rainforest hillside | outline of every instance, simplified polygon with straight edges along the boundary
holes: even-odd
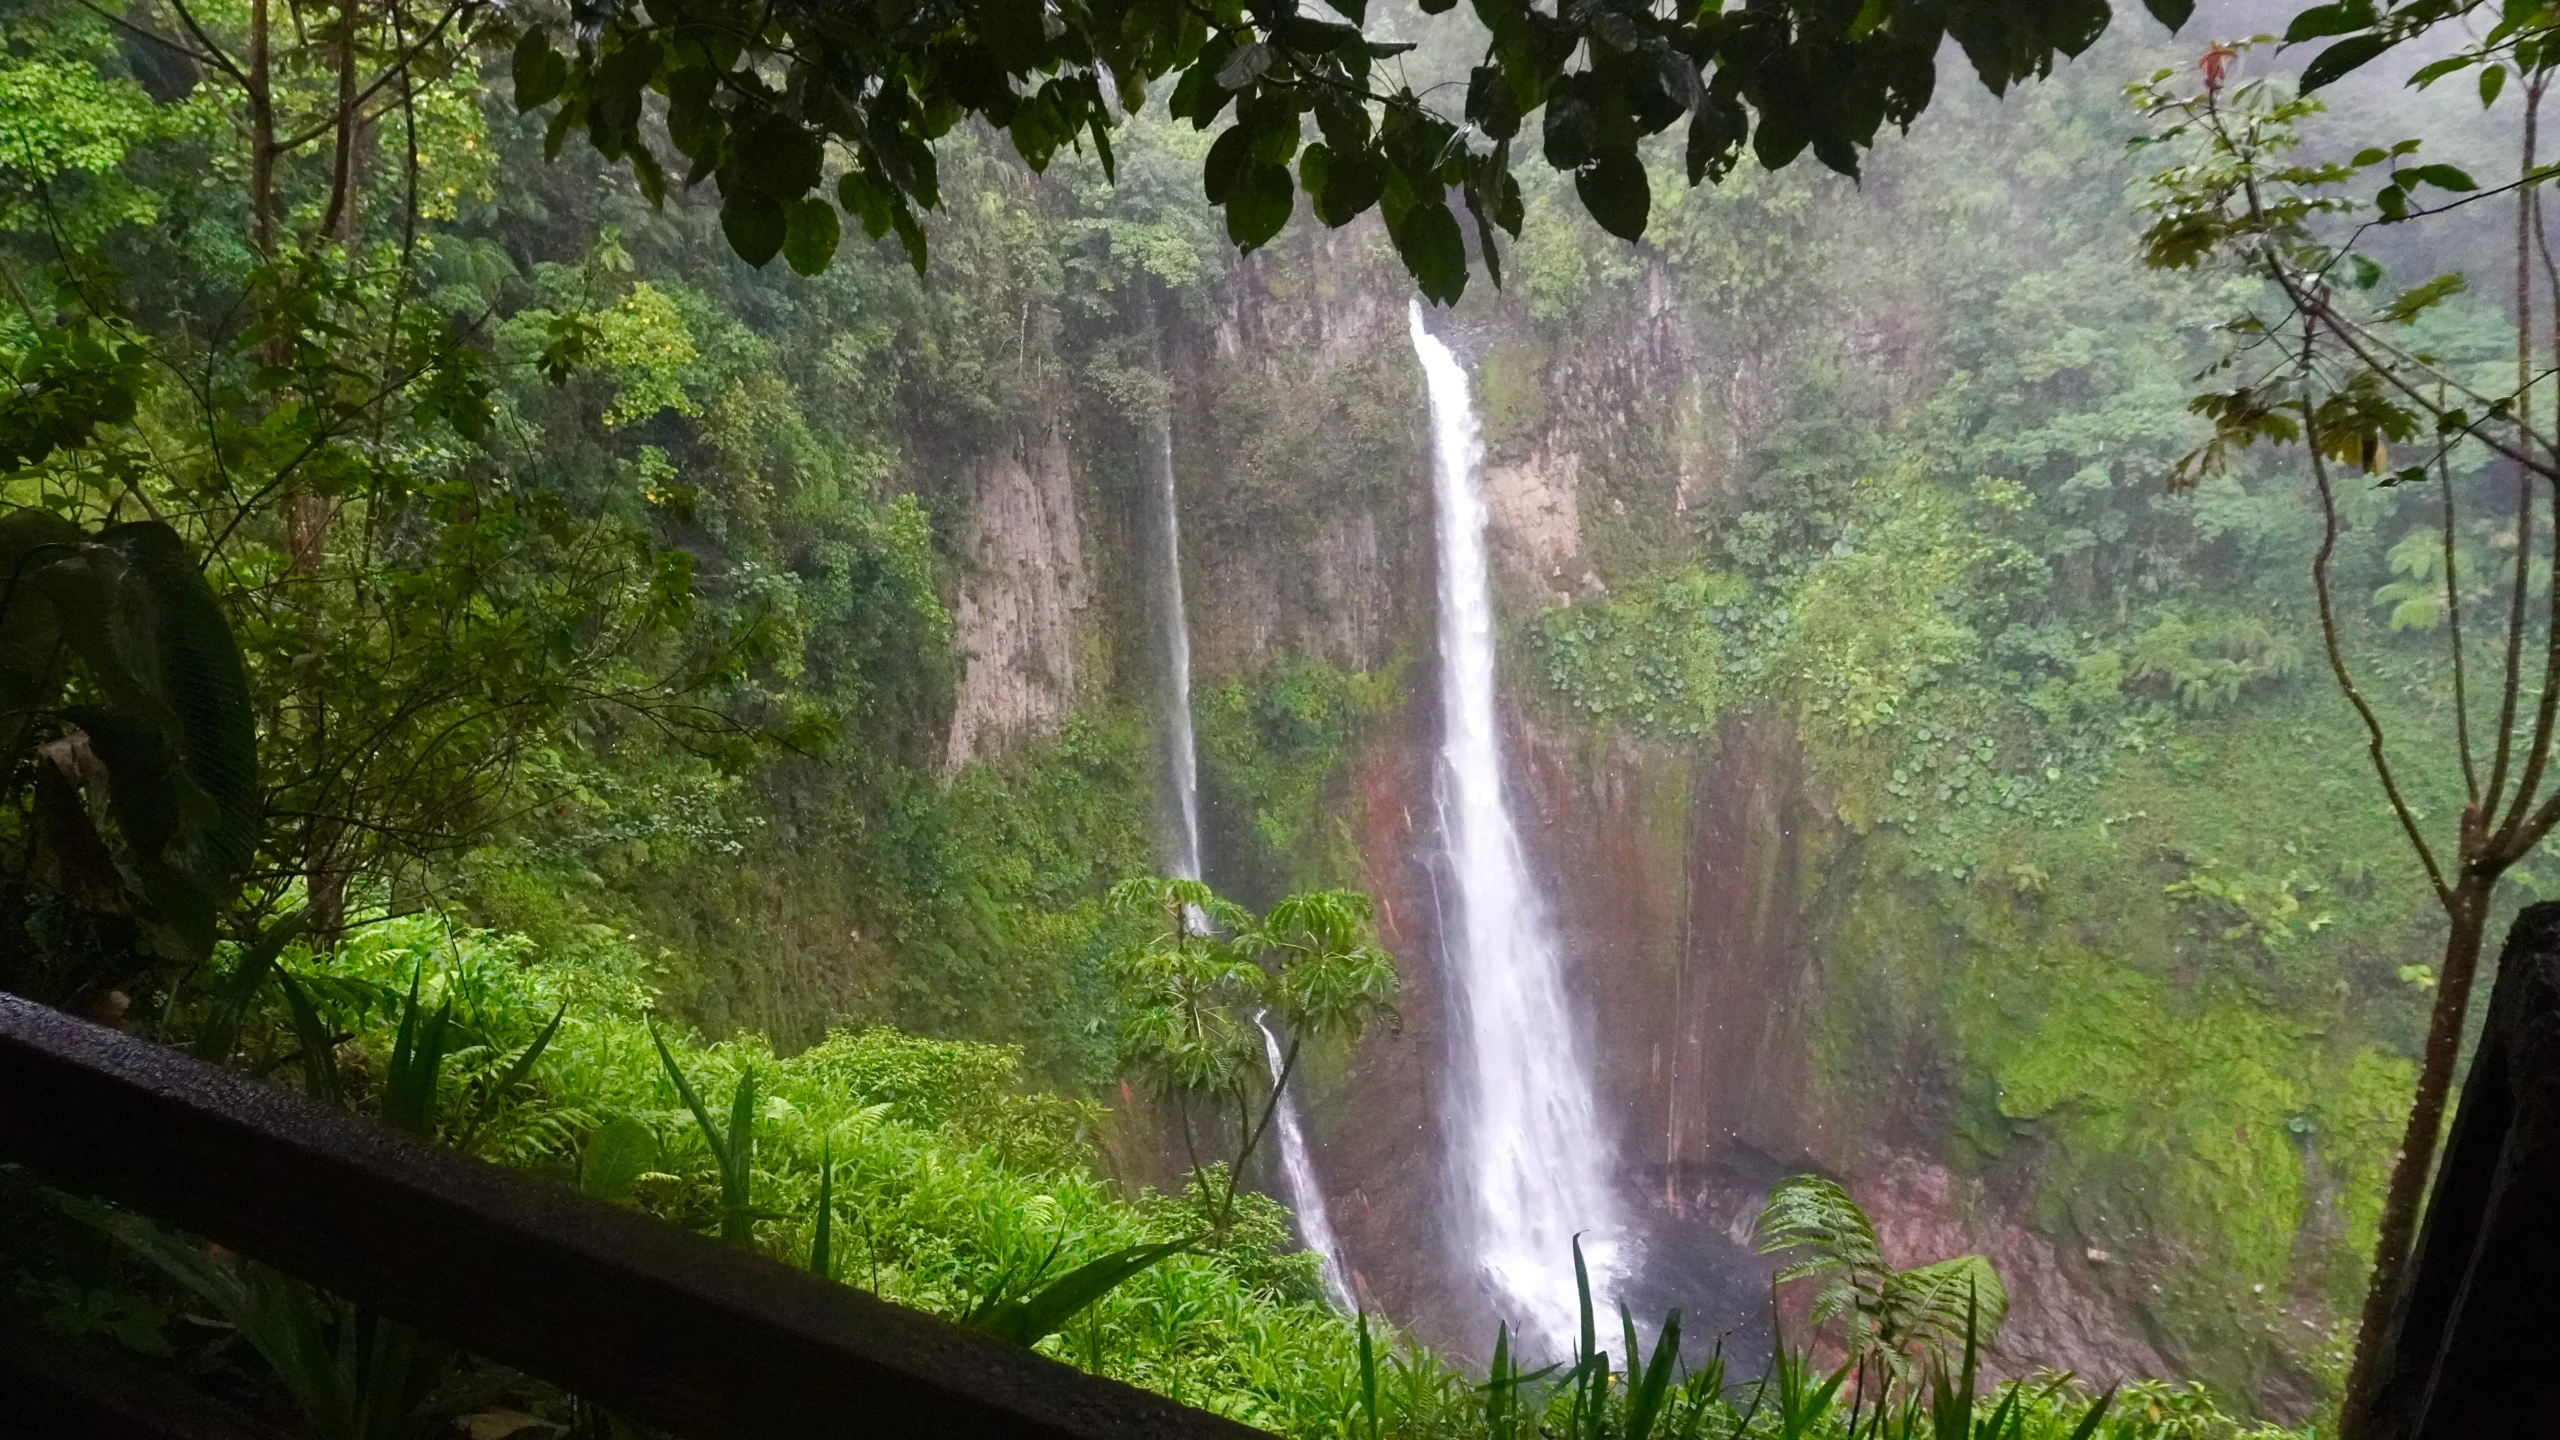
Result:
[[[2309,575],[2324,525],[2300,451],[2269,444],[2190,465],[2216,431],[2191,404],[2258,281],[2144,260],[2160,158],[2126,89],[2203,46],[2124,24],[2045,81],[1987,95],[1952,68],[1927,114],[1843,174],[1747,166],[1693,189],[1676,146],[1644,150],[1654,208],[1640,244],[1605,234],[1568,175],[1526,167],[1502,281],[1413,320],[1414,285],[1384,224],[1295,222],[1242,255],[1199,189],[1213,137],[1152,110],[1038,171],[975,121],[942,137],[926,258],[850,229],[824,267],[745,263],[718,209],[569,142],[494,52],[401,87],[342,176],[293,169],[261,210],[234,92],[96,7],[32,0],[0,16],[0,341],[27,386],[86,344],[123,386],[58,453],[9,457],[7,503],[80,522],[163,520],[187,540],[241,654],[261,748],[246,896],[199,926],[85,882],[42,797],[83,773],[49,749],[8,817],[7,984],[301,1083],[343,1043],[347,1097],[370,1097],[434,1005],[461,1016],[450,1096],[506,1118],[414,1127],[801,1262],[820,1214],[847,1282],[960,1317],[1039,1257],[1186,1240],[1254,1114],[1194,1113],[1141,1062],[1129,881],[1175,870],[1195,746],[1198,878],[1259,916],[1292,896],[1356,890],[1396,999],[1307,1041],[1288,1088],[1298,1176],[1265,1144],[1215,1232],[1042,1343],[1063,1358],[1295,1435],[1362,1434],[1367,1323],[1345,1315],[1285,1205],[1323,1199],[1350,1307],[1394,1328],[1400,1433],[1466,1433],[1497,1320],[1453,1209],[1464,1041],[1446,814],[1442,515],[1417,323],[1464,366],[1480,431],[1503,783],[1572,999],[1551,1024],[1582,1058],[1635,1265],[1619,1291],[1645,1317],[1676,1306],[1754,1372],[1805,1300],[1777,1306],[1755,1216],[1790,1175],[1837,1180],[1897,1267],[1979,1253],[2006,1285],[1994,1374],[2167,1379],[2143,1436],[2237,1433],[2210,1410],[2299,1424],[2336,1405],[2432,1002],[2445,924],[2331,672]],[[2430,484],[2386,484],[2382,459],[2338,492],[2333,619],[2420,817],[2463,812],[2443,596],[2503,605],[2520,538],[2475,501],[2511,484],[2483,448],[2449,444]],[[160,1358],[189,1353],[174,1302],[36,1196],[6,1201],[54,1249],[11,1270],[12,1307]],[[2514,366],[2515,319],[2487,289],[2442,292],[2407,315],[2408,344],[2485,386]],[[716,1111],[758,1075],[766,1147],[755,1213],[722,1184]],[[2504,154],[2509,132],[2465,97],[2432,144]],[[2465,241],[2388,240],[2395,275],[2476,263]],[[1418,72],[1459,74],[1467,49],[1396,13]],[[280,46],[279,73],[316,96],[332,82],[319,33]],[[2379,114],[2380,83],[2334,91],[2333,149]],[[2536,849],[2497,904],[2560,885]],[[323,237],[279,259],[256,236],[274,224]],[[2209,12],[2217,35],[2284,20]]]

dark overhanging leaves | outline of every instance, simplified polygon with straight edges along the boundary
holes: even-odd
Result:
[[[581,131],[602,156],[628,164],[653,201],[662,197],[665,173],[643,115],[655,103],[685,184],[713,183],[731,248],[756,266],[782,255],[802,274],[825,268],[838,232],[823,185],[826,155],[838,161],[834,201],[874,240],[895,233],[920,273],[928,256],[921,215],[939,206],[932,147],[965,117],[1004,131],[1033,170],[1089,137],[1109,171],[1109,132],[1162,81],[1165,110],[1203,130],[1225,123],[1202,182],[1238,247],[1256,249],[1284,228],[1303,189],[1321,223],[1336,227],[1375,209],[1418,287],[1444,303],[1463,293],[1471,266],[1447,196],[1463,193],[1488,271],[1499,277],[1498,231],[1518,236],[1521,210],[1505,144],[1534,116],[1549,164],[1573,172],[1583,204],[1607,231],[1633,241],[1644,234],[1653,198],[1636,143],[1686,122],[1686,168],[1691,185],[1726,175],[1747,149],[1771,169],[1810,154],[1849,175],[1885,126],[1907,127],[1931,101],[1939,44],[1953,38],[1995,94],[2085,51],[2111,23],[2108,0],[1870,0],[1861,6],[1810,0],[1662,12],[1608,0],[1543,9],[1531,0],[1479,0],[1474,9],[1490,38],[1458,116],[1441,115],[1407,87],[1388,88],[1373,63],[1412,47],[1368,39],[1360,0],[1333,0],[1349,24],[1240,0],[1089,0],[1048,9],[1024,0],[958,0],[937,8],[775,7],[758,0],[658,0],[647,7],[523,13],[511,63],[520,109],[553,108],[550,151]],[[2151,16],[2175,30],[2190,17],[2193,0],[2144,0]],[[1309,116],[1324,137],[1290,170]]]

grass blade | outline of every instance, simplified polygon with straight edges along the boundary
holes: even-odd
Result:
[[[1379,1429],[1377,1382],[1374,1349],[1365,1309],[1358,1314],[1357,1353],[1365,1429],[1365,1440],[1377,1440]]]
[[[194,1047],[194,1054],[211,1064],[228,1063],[251,1006],[276,970],[282,948],[306,928],[302,915],[285,917],[243,947],[238,964],[215,995],[213,1008],[205,1029]]]
[[[822,1153],[821,1174],[811,1253],[810,1268],[813,1273],[830,1280],[835,1279],[831,1248],[833,1164],[831,1142]]]
[[[2101,1395],[2072,1431],[2069,1440],[2093,1440],[2099,1425],[2110,1408],[2117,1393],[2117,1388],[2112,1386]]]
[[[274,976],[284,996],[297,1038],[307,1095],[334,1108],[343,1108],[343,1095],[335,1062],[335,1040],[317,1010],[306,988],[290,969],[279,967]]]
[[[1626,1440],[1647,1440],[1664,1410],[1679,1349],[1680,1313],[1676,1308],[1668,1313],[1649,1363],[1645,1365],[1639,1380],[1631,1321],[1629,1325],[1629,1394],[1623,1432]]]
[[[1125,1247],[1076,1268],[1031,1295],[1001,1302],[968,1322],[973,1329],[1028,1347],[1054,1333],[1118,1286],[1163,1259],[1192,1247],[1196,1240],[1187,1238],[1175,1241]]]
[[[752,1067],[743,1072],[733,1093],[730,1124],[727,1135],[727,1152],[723,1159],[723,1241],[743,1245],[751,1243],[754,1214],[751,1195],[754,1136],[756,1075]]]
[[[565,1017],[566,1005],[563,1001],[547,1025],[483,1095],[461,1137],[464,1149],[494,1115],[507,1098],[529,1081],[536,1065],[558,1031]]]
[[[725,1175],[729,1167],[727,1142],[662,1039],[652,1024],[650,1034],[665,1071],[677,1091],[682,1102],[694,1116],[703,1133],[716,1163]]]

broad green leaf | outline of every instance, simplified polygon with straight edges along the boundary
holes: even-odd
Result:
[[[515,47],[512,58],[512,77],[515,89],[514,104],[519,113],[529,112],[549,103],[559,96],[568,78],[568,67],[565,60],[551,45],[547,34],[539,25],[527,29]]]
[[[1443,200],[1435,196],[1416,203],[1389,232],[1398,254],[1425,297],[1441,304],[1453,304],[1462,296],[1468,275],[1463,238],[1457,222]]]
[[[2179,31],[2191,16],[2194,8],[2194,0],[2145,0],[2146,9],[2159,21],[2173,32]]]
[[[1223,205],[1232,197],[1251,159],[1255,136],[1250,126],[1239,122],[1222,133],[1212,145],[1203,162],[1202,181],[1203,198],[1211,205]]]
[[[258,822],[256,729],[245,665],[219,604],[182,539],[166,524],[145,520],[102,531],[98,542],[124,559],[123,623],[142,633],[127,642],[126,662],[176,721],[174,740],[186,776],[216,808],[211,816],[193,817],[187,841],[192,853],[184,863],[208,884],[236,875],[249,861]]]
[[[656,1135],[645,1124],[629,1116],[618,1115],[608,1119],[587,1140],[580,1153],[579,1189],[590,1198],[609,1201],[621,1199],[655,1162],[660,1148]]]
[[[1642,238],[1650,210],[1650,186],[1642,164],[1632,150],[1606,152],[1575,173],[1575,188],[1593,219],[1612,235],[1631,241]]]
[[[54,706],[63,678],[63,624],[51,592],[30,580],[32,570],[46,564],[49,553],[69,557],[85,539],[79,527],[49,511],[26,507],[0,518],[0,574],[19,577],[0,611],[0,727],[0,763],[14,774],[35,736],[38,716]]]
[[[721,228],[733,251],[750,265],[761,268],[779,252],[789,227],[783,205],[771,193],[743,189],[731,192],[721,209]]]
[[[2430,88],[2438,80],[2468,67],[2476,62],[2473,56],[2459,54],[2443,58],[2422,67],[2410,77],[2409,86],[2422,90]]]
[[[2315,6],[2296,13],[2282,38],[2289,45],[2370,28],[2377,20],[2370,0],[2342,0],[2342,2]]]
[[[783,253],[792,270],[803,276],[815,276],[827,268],[840,241],[841,227],[835,207],[822,198],[810,197],[793,202],[788,208]]]
[[[2353,35],[2327,48],[2304,69],[2300,84],[2304,93],[2310,93],[2332,83],[2368,63],[2393,47],[2394,42],[2383,35]]]
[[[2439,275],[2402,293],[2381,310],[2382,318],[2397,323],[2409,323],[2427,310],[2464,291],[2467,283],[2465,276],[2458,272]]]
[[[1231,240],[1243,251],[1255,250],[1280,232],[1292,212],[1296,187],[1288,170],[1282,165],[1258,162],[1245,168],[1226,204],[1226,227]]]
[[[1316,166],[1310,190],[1316,215],[1326,226],[1339,228],[1378,204],[1388,176],[1384,162],[1370,149],[1333,153],[1320,143],[1309,146],[1300,159],[1302,181],[1310,175],[1309,165]]]
[[[2447,164],[2430,164],[2395,170],[2393,177],[2395,183],[2408,190],[2420,184],[2459,193],[2477,190],[2477,184],[2466,172],[2455,166]]]

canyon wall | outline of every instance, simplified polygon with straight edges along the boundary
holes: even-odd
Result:
[[[1771,442],[1815,416],[1856,484],[1887,468],[1860,440],[1911,420],[1949,373],[1922,295],[1872,287],[1852,268],[1815,287],[1788,261],[1745,255],[1746,285],[1650,253],[1585,278],[1576,310],[1516,287],[1432,318],[1474,375],[1483,424],[1511,803],[1569,956],[1579,1048],[1590,1060],[1644,1255],[1624,1297],[1643,1314],[1681,1306],[1693,1334],[1722,1334],[1739,1360],[1768,1344],[1770,1258],[1754,1254],[1750,1223],[1776,1181],[1806,1171],[1838,1178],[1872,1215],[1887,1259],[1906,1266],[1976,1251],[1993,1259],[2014,1302],[1993,1371],[2065,1368],[2098,1382],[2166,1372],[2201,1376],[2275,1414],[2301,1414],[2320,1392],[2308,1360],[2353,1278],[2338,1262],[2347,1211],[2313,1144],[2263,1141],[2309,1107],[2271,1088],[2232,1123],[2209,1101],[2093,1136],[2070,1128],[2083,1091],[2031,1110],[2002,1092],[2022,1046],[2075,1046],[2056,1071],[2114,1066],[2115,1038],[2053,1032],[2030,1004],[2061,1004],[2071,980],[2005,1003],[1982,967],[2195,987],[2162,877],[2100,822],[2088,874],[1952,875],[1912,859],[1909,832],[1845,804],[1792,711],[1739,705],[1688,734],[1603,722],[1553,682],[1536,636],[1551,617],[1704,568],[1857,553],[1856,534],[1776,535],[1771,487],[1846,486],[1840,475],[1772,469]],[[1331,666],[1389,694],[1345,750],[1310,749],[1322,836],[1282,853],[1274,815],[1203,724],[1206,878],[1249,904],[1313,883],[1370,892],[1404,983],[1402,1018],[1348,1053],[1312,1053],[1302,1089],[1318,1170],[1362,1300],[1440,1347],[1482,1358],[1496,1319],[1456,1231],[1448,1123],[1451,1001],[1444,975],[1432,525],[1424,400],[1404,326],[1405,282],[1372,229],[1296,230],[1228,270],[1165,328],[1197,714],[1239,695],[1249,725],[1296,726],[1294,666]],[[981,469],[957,623],[966,663],[953,761],[1058,728],[1079,705],[1146,713],[1158,686],[1145,554],[1127,538],[1156,533],[1132,443],[1092,417],[1002,451]],[[1864,191],[1750,217],[1772,253],[1828,243],[1814,213],[1876,228],[1872,249],[1891,250],[1890,176]],[[1130,1183],[1177,1184],[1179,1144],[1142,1095],[1122,1094],[1114,1162]],[[2198,1188],[2224,1185],[2223,1134],[2248,1149],[2241,1219],[2223,1222],[2144,1167],[2170,1154]],[[2227,1262],[2247,1226],[2302,1247],[2245,1275]],[[2103,898],[2074,908],[2039,899],[2048,883]],[[1928,463],[1972,464],[1949,439]]]

